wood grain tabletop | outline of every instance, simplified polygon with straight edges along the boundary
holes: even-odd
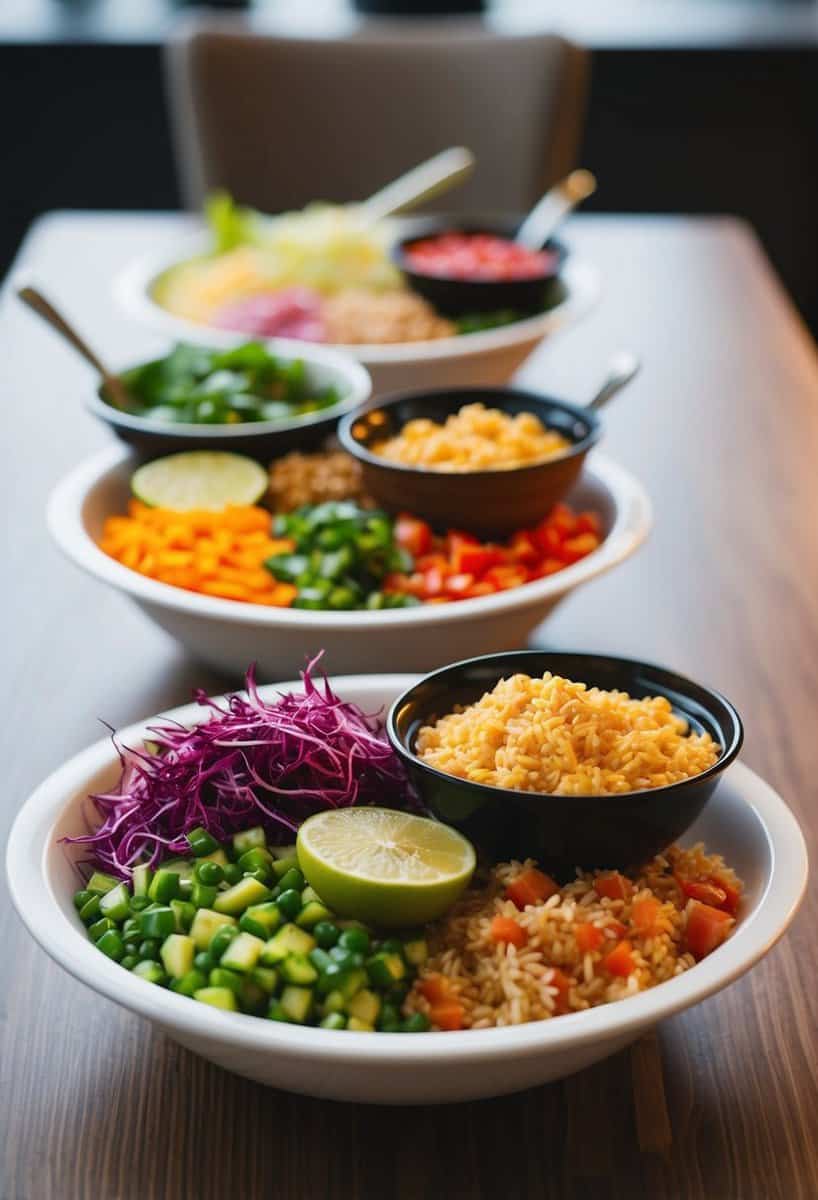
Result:
[[[342,1105],[266,1090],[197,1059],[135,1016],[95,995],[49,961],[12,912],[4,879],[0,884],[0,1200],[160,1200],[274,1197],[278,1200],[418,1200],[429,1197],[576,1197],[582,1200],[814,1200],[818,1192],[818,903],[812,890],[790,932],[753,971],[727,990],[658,1027],[657,1037],[672,1144],[644,1137],[655,1107],[644,1094],[658,1062],[649,1045],[626,1051],[568,1080],[493,1101],[422,1110]],[[522,380],[571,399],[589,396],[612,352],[627,346],[644,356],[644,373],[606,412],[608,450],[643,479],[655,503],[655,531],[638,556],[573,597],[540,629],[538,641],[553,647],[607,651],[659,661],[720,688],[736,702],[746,721],[745,761],[778,788],[803,824],[811,852],[818,846],[818,358],[749,230],[727,219],[584,217],[570,224],[570,240],[604,275],[604,295],[594,314],[541,349],[524,370]],[[26,796],[48,772],[101,734],[100,718],[119,726],[188,699],[195,685],[219,692],[240,683],[199,666],[118,596],[81,575],[50,546],[42,513],[49,488],[81,457],[104,444],[107,435],[81,410],[88,372],[14,300],[8,283],[0,309],[0,500],[6,521],[0,638],[6,698],[0,732],[0,840]],[[59,213],[37,224],[22,250],[15,273],[42,286],[116,362],[154,348],[156,339],[123,317],[111,294],[111,278],[132,256],[174,245],[182,217]]]

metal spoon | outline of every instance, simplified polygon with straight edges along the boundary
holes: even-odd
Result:
[[[450,147],[410,170],[375,193],[362,203],[361,207],[366,215],[373,223],[391,215],[406,211],[420,203],[444,192],[467,177],[473,169],[476,161],[472,152],[463,147]]]
[[[587,406],[593,410],[598,410],[605,405],[634,378],[641,368],[641,363],[638,357],[630,351],[620,351],[614,355],[609,364],[608,371],[603,383]]]
[[[579,204],[596,191],[597,183],[593,173],[584,169],[577,169],[551,188],[533,208],[520,226],[514,238],[515,242],[531,250],[540,250],[552,236],[565,217]]]
[[[120,377],[108,369],[76,330],[41,292],[30,286],[25,286],[17,290],[18,297],[67,340],[101,376],[105,390],[113,406],[123,411],[128,411],[131,406],[128,394]]]

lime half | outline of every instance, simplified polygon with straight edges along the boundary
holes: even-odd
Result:
[[[181,511],[200,509],[219,511],[230,505],[253,505],[265,494],[268,484],[267,473],[261,465],[245,456],[219,451],[189,451],[157,459],[137,469],[131,479],[131,488],[135,497],[147,505]]]
[[[394,927],[418,925],[440,917],[466,889],[475,868],[475,853],[471,843],[453,828],[428,819],[382,808],[352,807],[331,810],[314,815],[302,824],[297,837],[297,854],[302,873],[324,901],[341,915],[377,926]]]

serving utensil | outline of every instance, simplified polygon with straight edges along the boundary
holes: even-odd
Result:
[[[636,355],[628,351],[621,351],[616,353],[609,363],[608,371],[602,384],[588,405],[590,409],[597,411],[607,404],[617,394],[637,375],[641,368],[641,362]]]
[[[559,226],[568,214],[597,189],[596,177],[587,169],[577,169],[555,185],[543,196],[525,218],[515,234],[514,241],[533,251],[540,250],[553,236]]]
[[[64,338],[100,375],[104,389],[112,406],[124,412],[128,412],[131,406],[127,391],[120,377],[108,368],[76,329],[39,290],[31,286],[22,286],[17,293],[18,297]]]
[[[474,168],[475,156],[466,147],[451,147],[439,153],[405,173],[369,197],[361,206],[367,218],[373,223],[392,215],[407,211],[421,203],[443,193],[469,176]]]

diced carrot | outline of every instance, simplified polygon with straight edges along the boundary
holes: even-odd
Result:
[[[656,931],[656,925],[661,906],[660,901],[652,896],[643,896],[635,899],[631,907],[631,923],[636,932],[643,935],[649,935]]]
[[[599,546],[599,539],[595,533],[586,532],[564,540],[562,544],[561,555],[565,563],[572,563],[578,561],[589,554]]]
[[[576,522],[576,533],[590,532],[599,535],[601,531],[600,521],[598,515],[589,511],[583,511],[577,515]]]
[[[732,883],[720,876],[711,876],[712,881],[720,887],[725,893],[725,899],[722,908],[732,916],[735,916],[739,906],[741,897],[740,890]]]
[[[689,899],[693,899],[716,908],[724,908],[727,897],[725,890],[709,879],[695,879],[689,880],[677,876],[676,880],[684,896]]]
[[[489,929],[489,935],[492,941],[499,943],[510,943],[519,949],[528,942],[528,933],[516,920],[499,915],[492,919]]]
[[[599,896],[617,900],[628,900],[632,894],[633,886],[629,880],[617,871],[597,876],[594,884],[594,888]]]
[[[441,1030],[450,1031],[463,1029],[464,1010],[462,1005],[457,1001],[447,1001],[449,1002],[432,1005],[429,1014],[431,1022]]]
[[[635,961],[633,956],[631,943],[626,940],[622,940],[604,957],[602,965],[610,974],[622,977],[628,977],[635,969]]]
[[[557,992],[555,999],[555,1008],[554,1010],[556,1015],[562,1015],[569,1011],[569,997],[571,985],[571,979],[558,968],[554,968],[550,982],[548,986],[556,988]]]
[[[581,922],[575,925],[575,937],[580,953],[584,954],[597,950],[604,940],[604,935],[602,929],[592,923],[586,922]]]
[[[726,912],[694,899],[690,901],[687,910],[687,921],[685,937],[687,948],[695,959],[699,960],[705,957],[725,941],[734,923],[734,919]]]
[[[529,868],[510,882],[505,891],[505,897],[513,901],[519,910],[544,901],[559,891],[558,885],[547,875],[535,868]]]
[[[438,974],[433,974],[419,981],[418,988],[421,993],[431,1005],[447,1003],[451,998],[451,984],[445,976]]]
[[[621,922],[615,919],[612,919],[605,924],[604,931],[607,937],[608,934],[620,939],[626,934],[627,930],[626,926]]]

